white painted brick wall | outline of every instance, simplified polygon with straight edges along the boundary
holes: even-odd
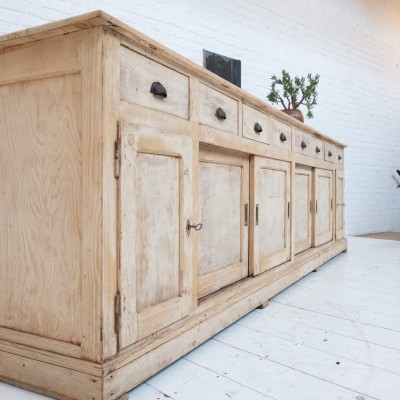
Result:
[[[314,119],[308,122],[314,127],[349,145],[346,151],[346,221],[348,235],[382,231],[400,231],[400,192],[393,174],[400,166],[400,0],[221,0],[217,2],[209,0],[46,0],[0,0],[0,33],[5,33],[98,9],[102,9],[190,59],[202,65],[203,48],[242,60],[242,88],[265,100],[271,75],[285,69],[301,75],[311,72],[320,74],[319,100]]]

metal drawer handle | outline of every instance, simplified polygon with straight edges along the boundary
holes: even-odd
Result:
[[[328,151],[328,156],[331,157],[333,155],[331,151]]]
[[[188,235],[190,234],[190,230],[193,229],[196,231],[200,231],[202,229],[203,225],[202,223],[195,224],[191,224],[190,221],[190,220],[187,221],[186,230]]]
[[[338,159],[339,161],[343,158],[342,157],[341,155],[338,155]]]
[[[225,120],[226,118],[226,114],[224,110],[222,108],[218,107],[215,114],[218,119],[222,119]]]
[[[302,149],[305,149],[307,146],[307,144],[303,141],[302,140],[301,145]]]
[[[258,134],[262,132],[262,126],[260,124],[256,122],[254,126],[254,131]]]
[[[160,96],[166,98],[167,98],[167,91],[165,87],[159,82],[153,82],[150,89],[150,93],[154,94],[152,95]]]
[[[280,133],[280,140],[283,142],[287,140],[286,135],[284,133]]]
[[[317,145],[316,149],[316,153],[320,153],[320,151],[321,151],[319,147]]]

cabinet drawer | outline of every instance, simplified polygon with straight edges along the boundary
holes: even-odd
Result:
[[[121,99],[183,118],[188,119],[189,115],[189,78],[182,74],[147,58],[126,48],[121,47]],[[153,94],[151,91],[153,84],[155,84],[153,88]],[[162,88],[166,90],[162,94]]]
[[[312,156],[313,155],[312,150],[313,140],[314,138],[308,134],[298,130],[295,130],[295,152],[301,154],[308,156]]]
[[[325,161],[335,163],[337,159],[337,149],[333,144],[326,142],[325,143]]]
[[[336,148],[336,162],[339,164],[343,164],[343,149]]]
[[[238,101],[220,92],[209,87],[204,84],[200,83],[200,105],[199,122],[204,125],[212,127],[232,134],[237,135],[238,121]]]
[[[324,141],[315,137],[313,137],[312,143],[311,154],[313,157],[322,160],[324,160],[324,147],[325,149]]]
[[[270,117],[255,109],[244,104],[243,107],[243,137],[267,144],[269,144],[269,131]]]
[[[271,129],[270,144],[285,150],[291,150],[291,126],[284,123],[276,119],[272,118]]]

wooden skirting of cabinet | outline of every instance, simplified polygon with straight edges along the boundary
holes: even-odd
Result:
[[[0,380],[61,399],[114,400],[347,248],[344,213],[344,145],[285,114],[168,49],[103,12],[95,12],[0,37],[1,148],[0,195],[0,279],[3,284],[0,294]]]

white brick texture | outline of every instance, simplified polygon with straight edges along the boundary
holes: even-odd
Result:
[[[0,30],[1,34],[98,9],[102,9],[197,63],[202,64],[202,49],[206,49],[242,60],[242,88],[265,101],[271,75],[285,69],[297,75],[320,73],[319,96],[314,118],[307,123],[348,145],[345,154],[346,170],[346,227],[348,235],[385,231],[400,231],[400,189],[396,188],[400,178],[395,172],[400,166],[400,0],[222,0],[218,1],[202,0],[0,0]]]

